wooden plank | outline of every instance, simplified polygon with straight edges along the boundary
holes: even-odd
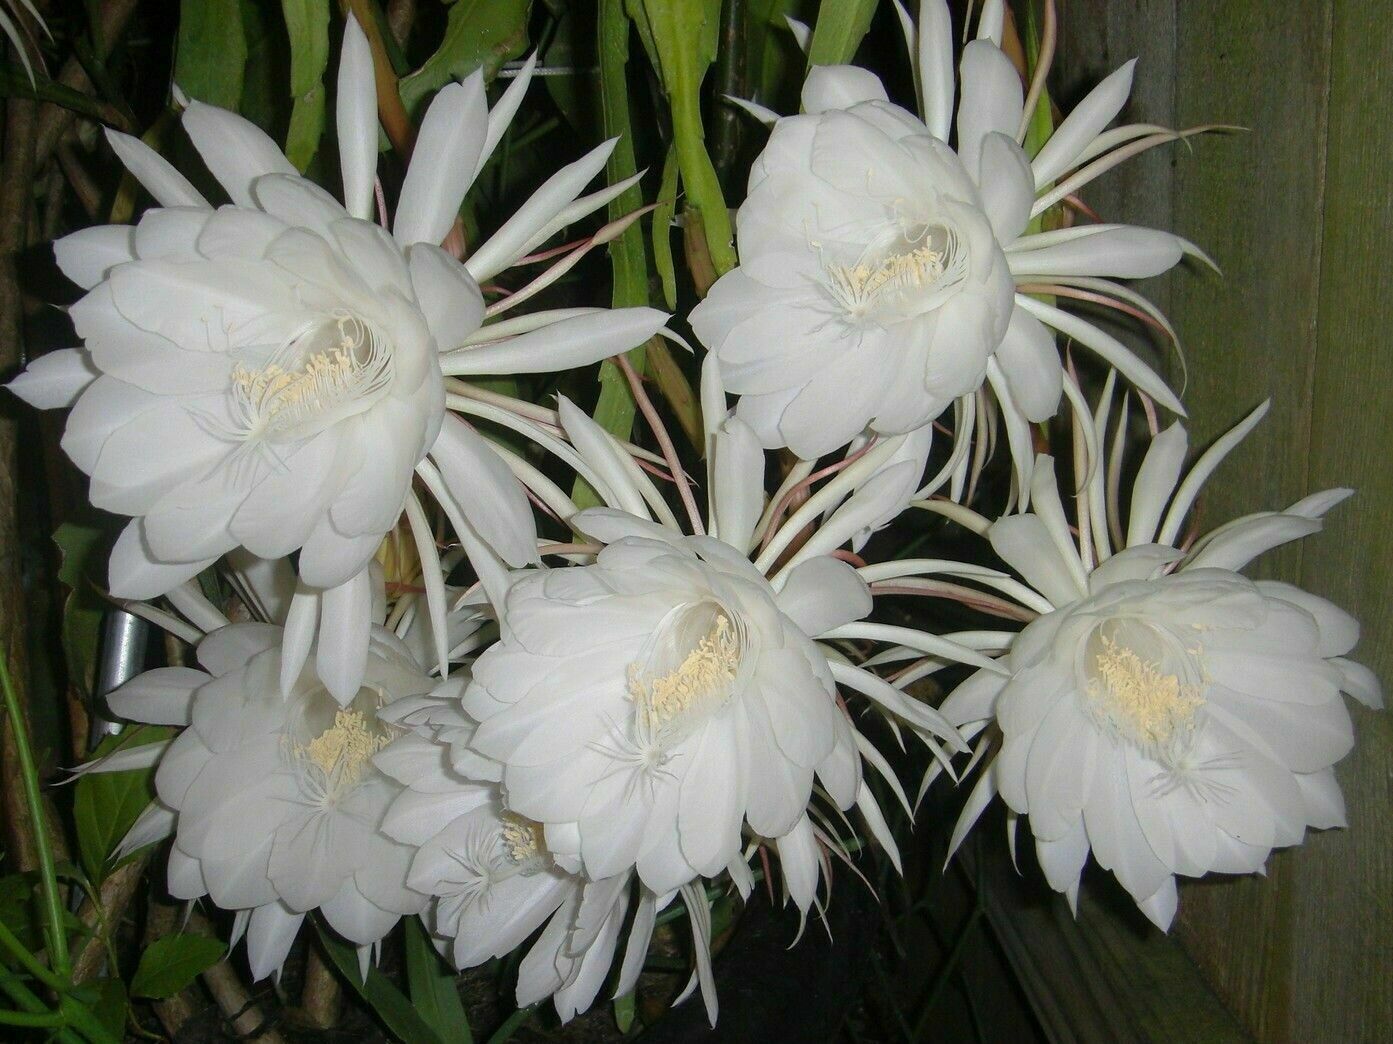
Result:
[[[1012,867],[1001,830],[1001,816],[993,816],[990,823],[979,825],[977,840],[963,855],[979,879],[986,916],[1047,1037],[1054,1042],[1129,1041],[1138,1044],[1189,1041],[1223,1044],[1251,1039],[1215,994],[1175,939],[1153,930],[1114,880],[1102,872],[1086,874],[1076,918],[1063,897],[1049,890],[1023,835],[1020,874]]]
[[[1386,680],[1393,677],[1393,544],[1388,535],[1388,519],[1393,510],[1393,472],[1387,456],[1393,376],[1393,297],[1388,292],[1387,259],[1393,240],[1393,34],[1386,0],[1341,0],[1335,5],[1332,31],[1330,109],[1309,463],[1307,487],[1354,486],[1358,496],[1335,511],[1324,533],[1308,542],[1302,558],[1302,584],[1356,613],[1365,628],[1356,656]],[[1292,979],[1290,1037],[1300,1040],[1388,1040],[1393,1034],[1393,825],[1390,782],[1393,778],[1393,723],[1386,714],[1356,712],[1357,750],[1338,770],[1347,802],[1349,829],[1312,838],[1310,849],[1293,862],[1294,890],[1290,928],[1293,957],[1301,972]]]
[[[1305,494],[1321,250],[1324,168],[1323,149],[1329,85],[1331,3],[1272,4],[1256,0],[1218,4],[1177,0],[1176,118],[1183,125],[1211,122],[1235,123],[1252,129],[1250,133],[1210,137],[1195,143],[1196,160],[1176,165],[1173,227],[1212,251],[1225,277],[1177,282],[1171,308],[1191,361],[1187,398],[1195,443],[1207,443],[1263,397],[1273,397],[1273,412],[1228,464],[1202,502],[1202,524],[1212,525],[1246,512],[1284,506]],[[1301,864],[1328,858],[1322,837],[1312,849],[1275,855],[1266,878],[1208,880],[1182,888],[1180,935],[1217,990],[1261,1040],[1294,1039],[1297,993],[1309,994],[1313,980],[1328,989],[1329,981],[1300,959],[1294,914],[1302,905],[1320,901],[1298,884]],[[1299,580],[1304,547],[1295,545],[1265,558],[1255,573]]]

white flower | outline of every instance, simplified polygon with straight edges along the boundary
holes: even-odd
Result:
[[[516,1003],[523,1007],[551,997],[563,1022],[590,1006],[608,971],[629,906],[630,875],[593,883],[559,865],[547,848],[542,826],[504,808],[498,783],[470,778],[453,768],[452,738],[473,732],[473,725],[460,711],[458,698],[462,679],[456,677],[429,696],[403,701],[386,710],[383,716],[409,730],[376,756],[377,765],[406,786],[387,814],[382,827],[389,836],[418,848],[407,881],[412,888],[433,897],[422,918],[441,952],[461,971],[512,952],[543,926],[547,926],[520,964]],[[637,925],[630,945],[639,957],[625,964],[633,973],[621,976],[618,993],[629,993],[648,944],[651,922]],[[482,762],[463,751],[461,768],[478,767]]]
[[[1002,5],[984,8],[981,36],[963,49],[955,150],[947,145],[955,92],[949,15],[943,0],[924,0],[918,30],[904,17],[922,93],[924,121],[889,101],[879,78],[857,67],[816,67],[810,71],[802,95],[804,114],[777,119],[765,150],[755,162],[737,222],[741,266],[719,279],[691,316],[694,330],[720,362],[726,387],[741,396],[738,412],[768,447],[785,445],[810,460],[837,449],[865,430],[894,435],[923,426],[988,380],[1016,426],[1053,416],[1061,393],[1061,367],[1049,325],[1088,345],[1174,412],[1183,410],[1161,380],[1115,339],[1084,321],[1017,290],[1017,284],[1050,284],[1154,312],[1131,291],[1100,277],[1142,278],[1169,269],[1193,246],[1168,233],[1116,225],[1089,225],[1027,235],[1029,220],[1118,160],[1116,152],[1055,187],[1062,176],[1116,147],[1146,137],[1154,128],[1103,130],[1127,100],[1132,63],[1101,84],[1056,131],[1032,162],[1020,147],[1026,126],[1021,78],[1000,48]],[[764,119],[775,115],[750,105]]]
[[[1041,457],[1034,474],[1034,514],[1007,516],[986,530],[995,551],[1033,587],[1022,596],[1041,614],[1013,639],[999,667],[979,671],[953,693],[941,709],[972,735],[994,720],[1002,733],[1002,746],[974,791],[955,834],[954,847],[995,791],[1017,814],[1028,815],[1041,865],[1051,885],[1074,900],[1087,854],[1112,872],[1154,922],[1166,929],[1176,910],[1175,875],[1259,872],[1272,848],[1300,843],[1306,828],[1344,825],[1343,802],[1331,766],[1349,751],[1354,737],[1341,690],[1372,706],[1382,705],[1378,684],[1367,670],[1343,658],[1358,639],[1358,623],[1327,601],[1286,583],[1248,580],[1237,572],[1259,553],[1320,530],[1322,514],[1349,494],[1345,489],[1316,494],[1281,512],[1248,516],[1221,527],[1184,548],[1176,538],[1201,482],[1265,411],[1265,405],[1203,456],[1177,488],[1186,451],[1186,434],[1178,424],[1155,437],[1133,485],[1125,546],[1112,553],[1098,477],[1084,496],[1091,501],[1078,542],[1068,531],[1050,458]]]
[[[726,412],[714,365],[704,372],[703,398],[708,427],[709,534],[693,515],[695,534],[684,532],[645,475],[624,465],[622,447],[567,401],[560,402],[560,420],[579,453],[582,472],[613,508],[588,509],[569,518],[571,528],[603,545],[588,564],[518,573],[492,595],[500,617],[501,639],[476,660],[462,707],[479,724],[467,746],[499,764],[506,809],[543,824],[548,848],[596,880],[634,869],[644,885],[659,895],[728,869],[739,883],[749,881],[743,833],[777,842],[790,894],[805,912],[820,880],[819,845],[828,839],[809,815],[815,778],[836,809],[859,804],[877,838],[893,849],[878,808],[861,779],[862,744],[836,694],[839,680],[881,702],[922,736],[957,735],[935,715],[813,641],[867,615],[872,605],[864,580],[830,552],[882,518],[890,504],[906,495],[899,470],[922,468],[922,461],[883,466],[905,440],[894,438],[872,449],[794,515],[777,524],[752,563],[763,511],[763,456],[749,428]],[[831,512],[819,530],[776,569],[793,536],[822,511]]]
[[[582,365],[644,341],[664,319],[652,309],[539,314],[482,328],[486,312],[479,285],[560,229],[605,204],[623,185],[575,200],[602,166],[612,142],[560,171],[463,264],[441,249],[464,195],[513,117],[528,79],[520,76],[490,113],[480,73],[441,89],[424,118],[390,233],[372,222],[378,120],[372,61],[363,32],[349,19],[338,83],[338,130],[345,204],[300,176],[266,134],[233,113],[191,101],[183,126],[233,204],[214,209],[176,170],[136,139],[111,133],[110,144],[159,204],[134,227],[101,227],[78,232],[55,245],[59,265],[89,292],[71,311],[83,347],[43,357],[11,387],[41,407],[73,404],[62,446],[92,479],[91,498],[98,507],[133,517],[111,556],[110,589],[125,598],[159,596],[237,545],[271,559],[299,550],[300,578],[314,589],[334,589],[358,575],[402,510],[415,469],[431,451],[461,516],[512,565],[535,559],[535,528],[525,495],[485,440],[446,413],[441,353],[449,353],[451,374],[531,372]],[[347,697],[358,686],[352,678],[333,687]]]
[[[141,674],[110,696],[111,711],[125,719],[184,727],[159,755],[154,781],[159,800],[138,822],[126,844],[127,851],[173,831],[167,882],[176,899],[208,897],[221,908],[238,911],[238,932],[246,930],[252,973],[258,979],[279,970],[305,914],[316,908],[336,931],[361,948],[377,942],[404,916],[421,911],[428,897],[408,886],[407,873],[415,848],[387,838],[379,826],[401,786],[373,766],[373,758],[400,730],[378,719],[377,712],[397,700],[428,692],[433,685],[395,637],[379,627],[372,634],[362,690],[344,707],[308,669],[284,697],[279,684],[282,630],[270,624],[229,624],[209,634],[197,647],[202,670],[169,667]],[[115,760],[98,768],[110,771],[131,765]]]

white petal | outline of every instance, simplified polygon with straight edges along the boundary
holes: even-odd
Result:
[[[208,208],[209,204],[181,173],[141,140],[118,131],[106,129],[106,137],[114,152],[130,172],[161,206],[168,207],[186,206]]]
[[[481,538],[510,565],[519,567],[538,561],[534,515],[522,486],[488,442],[453,415],[447,413],[431,453],[449,490],[466,518]]]
[[[138,519],[129,523],[118,538],[111,554],[109,565],[109,591],[118,598],[149,599],[157,597],[194,576],[215,562],[217,556],[194,562],[171,563],[155,559],[148,548],[143,532],[143,522]]]
[[[323,592],[321,616],[316,657],[316,672],[328,691],[342,705],[347,705],[357,694],[362,684],[367,658],[372,606],[371,580],[368,570],[364,569],[346,583]]]
[[[534,52],[517,72],[512,82],[489,112],[486,138],[472,177],[476,178],[509,127],[529,87],[539,56]]]
[[[1147,278],[1161,274],[1178,264],[1184,254],[1184,241],[1169,232],[1125,225],[1091,226],[1088,233],[1053,245],[1017,251],[1007,254],[1012,274],[1020,280],[1038,276],[1103,276],[1117,278]]]
[[[820,851],[810,820],[805,813],[790,832],[775,840],[784,879],[790,897],[802,913],[806,913],[814,902],[821,874]]]
[[[856,66],[844,65],[815,66],[809,70],[802,89],[802,106],[805,113],[817,113],[830,109],[847,109],[864,101],[889,101],[882,81],[874,73]]]
[[[1027,229],[1035,197],[1033,181],[1028,157],[1010,135],[993,132],[986,135],[982,141],[977,179],[982,199],[982,206],[1000,243],[1010,245]]]
[[[234,202],[240,206],[256,206],[251,186],[257,177],[270,173],[282,173],[298,177],[298,172],[272,140],[260,129],[242,117],[217,107],[193,101],[183,114],[183,125],[205,164]]]
[[[836,627],[861,619],[871,612],[872,601],[868,586],[848,563],[828,557],[819,557],[803,561],[789,572],[783,586],[775,597],[776,605],[807,635],[814,638]]]
[[[1016,294],[1017,305],[1066,335],[1075,339],[1096,353],[1139,389],[1158,401],[1165,408],[1180,416],[1185,416],[1185,411],[1179,400],[1161,378],[1118,340],[1085,320],[1022,294]]]
[[[1054,336],[1043,324],[1020,308],[1013,309],[1006,335],[996,351],[995,360],[1002,370],[1015,403],[1028,421],[1036,423],[1048,420],[1057,412],[1062,391],[1063,370]]]
[[[1132,498],[1126,542],[1129,546],[1151,543],[1180,475],[1188,449],[1188,435],[1178,421],[1154,437],[1133,483]]]
[[[1023,91],[1019,74],[1000,48],[985,40],[973,40],[964,48],[960,66],[962,79],[957,128],[957,152],[969,173],[979,169],[983,139],[990,134],[1014,135],[1020,122],[1023,103]]]
[[[420,242],[440,244],[449,232],[469,186],[486,137],[488,116],[481,71],[477,70],[463,82],[449,84],[440,90],[424,117],[401,193],[393,227],[394,238],[404,246]]]
[[[378,125],[375,71],[367,37],[351,13],[346,20],[337,82],[336,127],[340,155],[345,209],[355,218],[370,219],[374,207],[374,184],[377,160]]]
[[[1214,568],[1239,571],[1254,559],[1274,548],[1319,532],[1323,526],[1319,520],[1284,513],[1250,516],[1231,523],[1200,546],[1185,563],[1185,569]]]
[[[1135,62],[1133,58],[1098,84],[1056,129],[1035,158],[1033,164],[1036,187],[1043,187],[1071,168],[1082,152],[1119,112],[1130,96]]]
[[[513,263],[520,256],[535,235],[576,198],[582,188],[596,176],[604,166],[617,141],[612,138],[576,161],[563,167],[543,184],[464,264],[477,281],[484,282]]]
[[[1069,605],[1082,597],[1068,564],[1054,545],[1044,524],[1036,515],[1006,516],[991,525],[988,536],[994,550],[1033,587],[1057,606]]]
[[[166,667],[148,671],[128,681],[106,697],[109,709],[117,716],[129,720],[157,724],[186,726],[190,724],[190,709],[194,690],[209,680],[209,675],[202,671],[181,667]]]
[[[251,914],[246,935],[250,968],[253,982],[259,981],[280,971],[303,921],[305,913],[293,913],[280,901],[255,908]]]
[[[409,247],[408,258],[411,281],[430,330],[439,350],[446,351],[456,348],[478,331],[483,321],[485,306],[480,288],[466,268],[443,250],[433,244],[421,242]]]
[[[764,508],[764,479],[765,459],[762,447],[751,429],[740,419],[732,417],[725,420],[711,437],[709,454],[710,458],[713,523],[720,539],[743,553],[749,550],[753,533]],[[717,372],[714,362],[707,369]]]
[[[6,385],[9,390],[34,407],[42,409],[58,408],[71,406],[99,375],[87,351],[79,348],[52,351],[30,362],[26,368]]]
[[[99,225],[72,233],[55,241],[53,247],[56,261],[61,271],[71,280],[84,289],[90,289],[103,279],[113,266],[133,260],[135,256],[134,229],[125,225]]]
[[[643,343],[666,323],[668,314],[651,308],[635,307],[600,311],[565,319],[538,330],[495,343],[448,353],[440,361],[445,375],[475,376],[479,375],[554,372],[585,366],[628,350]]]
[[[953,115],[954,99],[953,34],[950,14],[945,0],[924,0],[919,10],[918,41],[918,67],[922,97],[922,116],[931,133],[941,141],[947,141]]]

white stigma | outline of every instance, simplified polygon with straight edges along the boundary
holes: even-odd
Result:
[[[302,330],[283,345],[263,366],[256,368],[239,363],[231,371],[231,396],[239,427],[235,435],[246,441],[294,441],[309,437],[346,418],[366,410],[384,394],[392,382],[393,362],[389,345],[376,329],[355,315],[341,314]]]

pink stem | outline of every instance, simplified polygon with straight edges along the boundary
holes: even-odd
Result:
[[[705,535],[705,529],[700,517],[690,484],[682,468],[672,439],[642,385],[641,380],[623,353],[611,358],[625,376],[635,401],[658,442],[692,526],[694,535]]]
[[[381,226],[385,229],[389,229],[389,223],[387,207],[384,190],[380,179],[374,179],[374,188],[379,220]]]
[[[837,462],[811,474],[788,491],[781,500],[770,517],[770,521],[761,544],[761,550],[767,546],[778,529],[781,518],[800,493],[806,493],[814,483],[832,475],[852,464],[873,447],[877,439],[873,437],[861,449]]]
[[[959,585],[941,581],[924,580],[921,586],[897,585],[889,582],[872,584],[870,588],[873,595],[911,596],[940,598],[954,601],[996,617],[1024,622],[1034,620],[1038,614],[987,594]]]
[[[865,568],[866,564],[865,560],[860,556],[848,550],[842,549],[838,549],[829,553],[831,557],[844,561],[857,568]]]

